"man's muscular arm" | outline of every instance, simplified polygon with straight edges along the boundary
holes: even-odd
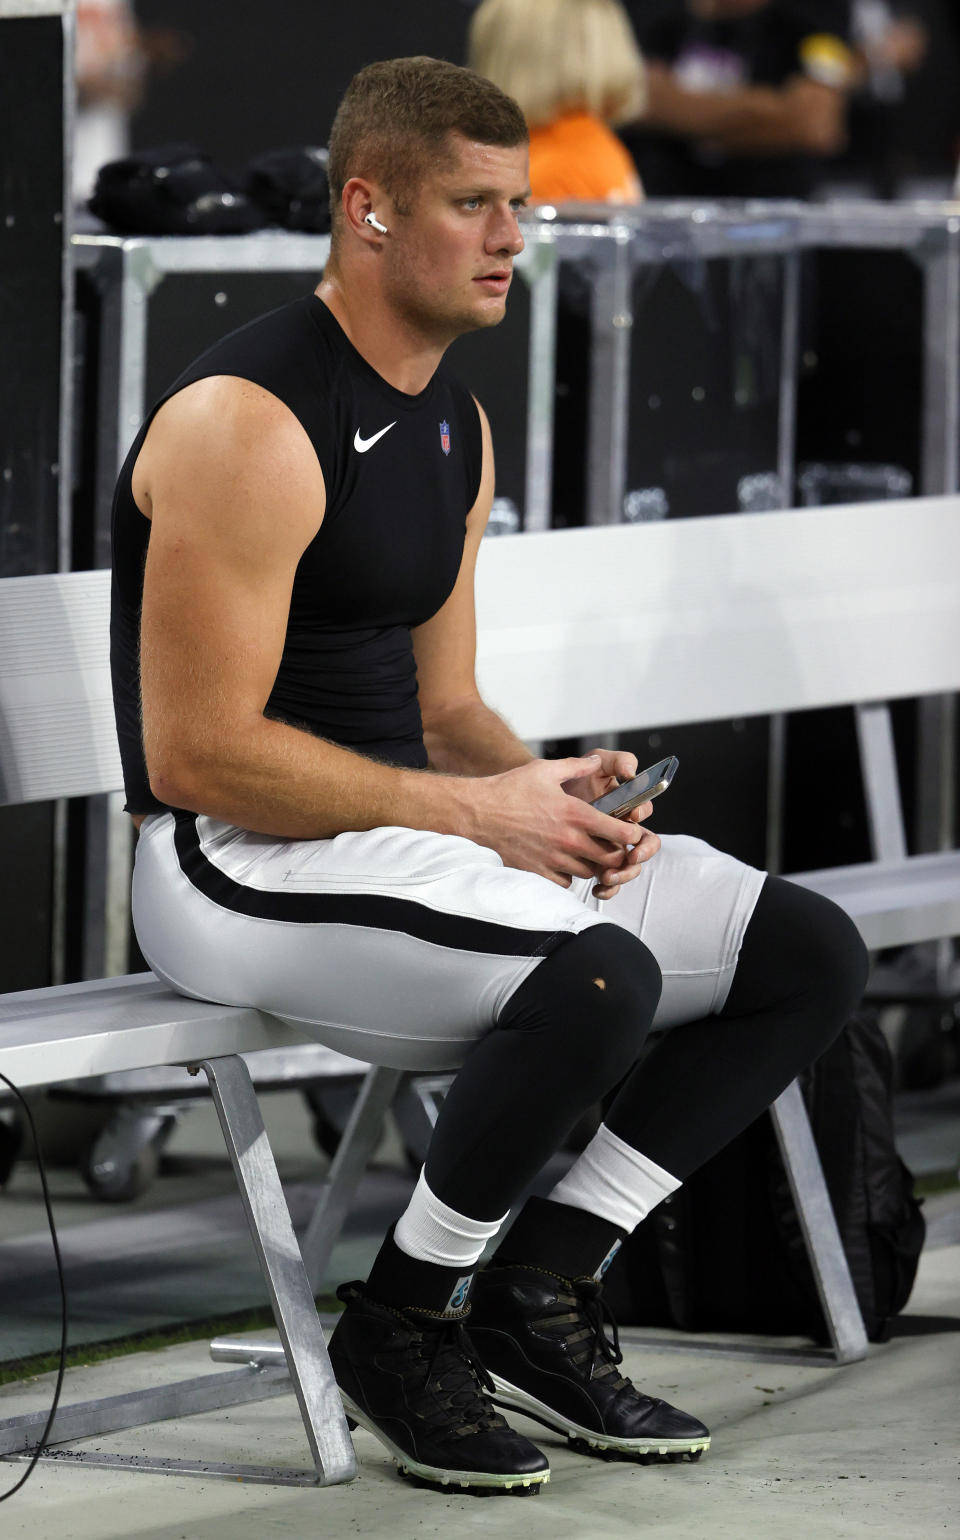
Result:
[[[533,763],[533,756],[508,725],[481,698],[475,680],[476,631],[474,593],[477,554],[492,505],[495,476],[492,442],[487,416],[479,405],[484,459],[478,497],[468,517],[463,561],[455,588],[438,614],[413,633],[425,743],[431,768],[451,774],[491,776]],[[580,772],[562,784],[565,792],[587,803],[638,772],[636,758],[630,753],[593,750],[597,762],[589,773]],[[634,828],[628,837],[635,845],[629,853],[621,845],[607,862],[605,871],[598,865],[598,895],[610,898],[621,882],[635,876],[640,865],[659,849],[659,838],[651,831]],[[631,814],[630,822],[635,825],[650,815],[651,805],[646,803]],[[498,776],[501,787],[511,786],[510,776]]]
[[[146,761],[152,789],[161,801],[209,814],[259,833],[290,837],[317,837],[397,822],[429,827],[431,818],[458,824],[457,786],[438,790],[432,808],[416,773],[390,769],[263,715],[280,662],[296,565],[322,522],[325,504],[322,473],[305,432],[286,407],[258,386],[231,378],[215,378],[192,385],[168,402],[155,419],[136,467],[133,492],[152,524],[145,574],[141,645],[141,679]]]
[[[260,387],[231,377],[196,382],[173,398],[158,412],[135,468],[133,495],[153,524],[145,572],[141,644],[141,673],[145,753],[151,787],[159,799],[269,836],[314,838],[393,824],[464,835],[497,850],[506,862],[562,883],[618,863],[630,831],[563,791],[563,782],[595,770],[594,762],[581,759],[529,765],[480,779],[404,770],[382,765],[263,715],[281,659],[295,567],[324,518],[323,477],[306,433],[285,406]]]

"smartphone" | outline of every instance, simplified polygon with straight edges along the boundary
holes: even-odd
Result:
[[[640,772],[637,777],[622,783],[593,802],[592,806],[603,812],[615,817],[623,817],[637,806],[658,796],[670,785],[679,764],[677,756],[670,756]]]

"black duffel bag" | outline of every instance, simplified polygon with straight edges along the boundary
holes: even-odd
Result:
[[[614,1313],[623,1324],[672,1326],[687,1330],[807,1335],[826,1343],[828,1334],[790,1188],[769,1115],[765,1113],[649,1216],[626,1242],[607,1283],[606,1294]],[[884,1341],[890,1321],[909,1300],[924,1240],[925,1226],[911,1175],[894,1146],[891,1099],[892,1058],[877,1021],[865,1015],[848,1024],[835,1043],[800,1079],[812,1127],[868,1337]]]
[[[171,144],[130,154],[101,167],[89,205],[91,212],[121,234],[238,234],[260,228],[268,221],[260,207],[193,144]]]
[[[288,229],[316,233],[328,233],[331,227],[329,186],[327,176],[328,151],[324,148],[309,146],[267,152],[249,161],[245,179],[245,191],[272,222]]]

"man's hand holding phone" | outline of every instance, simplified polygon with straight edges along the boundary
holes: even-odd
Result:
[[[470,781],[469,822],[457,831],[497,851],[507,866],[533,872],[567,888],[574,876],[600,879],[604,888],[616,892],[625,855],[637,838],[633,824],[612,818],[589,805],[596,790],[603,790],[617,779],[610,762],[617,757],[606,751],[560,760],[535,759],[507,771]]]
[[[595,896],[610,898],[661,848],[658,835],[639,826],[652,812],[652,796],[664,788],[646,772],[639,788],[645,798],[616,817],[592,804],[612,791],[617,807],[638,790],[632,784],[638,761],[628,752],[597,749],[587,755],[563,760],[532,760],[511,770],[471,780],[471,822],[459,831],[497,851],[506,865],[535,873],[568,888],[573,877],[593,877]]]
[[[619,823],[640,824],[653,812],[652,799],[668,786],[677,766],[676,759],[663,761],[638,775],[638,761],[628,751],[590,750],[600,763],[596,773],[564,783],[564,790],[569,794],[591,802],[598,810],[615,817]],[[625,848],[617,844],[618,859],[615,864],[597,870],[598,881],[592,891],[595,897],[605,900],[615,895],[623,884],[637,876],[642,865],[660,850],[660,838],[653,830],[637,829],[635,842]]]

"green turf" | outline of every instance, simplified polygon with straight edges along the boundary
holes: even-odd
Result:
[[[949,1169],[945,1171],[929,1173],[915,1178],[914,1184],[916,1195],[920,1197],[932,1196],[948,1192],[960,1190],[960,1171],[953,1169]]]
[[[67,1349],[66,1367],[85,1366],[133,1353],[156,1350],[177,1344],[209,1339],[219,1336],[276,1327],[272,1312],[266,1307],[259,1310],[248,1311],[141,1332],[131,1336]],[[59,1365],[59,1350],[0,1362],[0,1385],[34,1378],[57,1369]],[[325,1314],[339,1313],[344,1308],[334,1295],[320,1295],[316,1300],[318,1310]]]

